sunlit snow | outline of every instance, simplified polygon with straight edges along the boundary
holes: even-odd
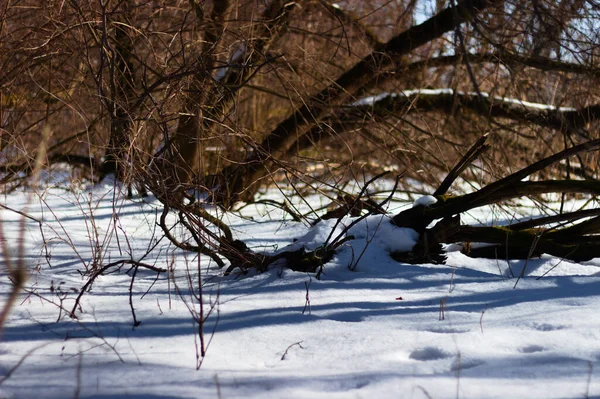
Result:
[[[242,215],[225,215],[235,235],[256,251],[276,252],[286,248],[311,248],[341,236],[352,235],[325,266],[321,278],[275,266],[265,273],[227,276],[205,257],[200,259],[169,246],[155,226],[160,203],[153,199],[128,201],[108,185],[74,194],[57,188],[33,193],[16,192],[2,197],[2,204],[43,221],[43,238],[36,222],[26,220],[26,266],[31,270],[26,293],[22,293],[4,329],[0,346],[0,397],[5,398],[289,398],[586,398],[600,395],[600,277],[600,259],[580,264],[545,256],[527,261],[471,259],[458,252],[449,252],[447,265],[406,265],[390,259],[389,252],[409,250],[418,238],[416,231],[394,227],[387,216],[368,216],[346,230],[355,219],[328,220],[313,227],[286,219],[279,209],[262,206],[245,207]],[[86,279],[79,271],[120,259],[134,259],[174,271],[170,277],[139,269],[133,284],[131,301],[141,324],[134,328],[129,301],[131,278],[126,268],[101,276],[83,298],[75,320],[66,316]],[[204,327],[208,350],[200,370],[196,370],[197,335],[191,312],[200,309],[189,288],[191,283],[196,293],[201,272],[205,314],[213,307]],[[5,208],[1,213],[4,236],[15,256],[22,216]],[[475,220],[501,223],[490,209],[469,214]],[[0,278],[0,292],[5,299],[11,286],[5,273]],[[516,284],[523,269],[524,277]]]

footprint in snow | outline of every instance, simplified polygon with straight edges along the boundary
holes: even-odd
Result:
[[[469,332],[469,330],[465,329],[459,329],[447,327],[435,327],[428,329],[429,332],[443,334],[460,334]]]
[[[459,358],[455,359],[451,366],[450,371],[454,371],[463,370],[474,368],[484,364],[486,363],[482,360],[478,359],[470,359]]]
[[[546,349],[545,347],[538,345],[529,345],[524,347],[519,350],[522,353],[533,353],[545,351]]]
[[[546,323],[541,324],[535,323],[534,322],[533,327],[533,328],[539,331],[552,331],[561,330],[565,328],[566,328],[566,326],[560,325],[554,325]]]
[[[418,349],[412,352],[409,356],[410,359],[421,361],[425,361],[438,360],[448,358],[452,356],[452,355],[438,348],[434,347],[425,347],[427,348]]]

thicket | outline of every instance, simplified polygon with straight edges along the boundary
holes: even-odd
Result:
[[[579,261],[599,256],[600,211],[594,207],[501,226],[462,226],[459,215],[473,208],[528,196],[544,202],[549,194],[595,198],[598,194],[599,101],[599,5],[592,0],[522,1],[475,0],[423,2],[415,0],[364,1],[198,0],[66,0],[60,1],[8,0],[0,8],[0,181],[5,192],[28,183],[34,170],[69,164],[73,180],[83,179],[98,182],[110,174],[129,188],[129,195],[152,193],[164,206],[159,222],[164,235],[177,247],[207,256],[229,271],[264,270],[281,259],[293,270],[318,272],[343,241],[325,242],[318,250],[273,254],[255,252],[247,247],[213,211],[214,206],[229,210],[241,202],[252,202],[264,187],[290,186],[299,197],[318,192],[331,197],[333,210],[323,217],[356,216],[383,212],[381,200],[371,196],[370,182],[383,176],[397,178],[395,190],[433,195],[438,201],[430,206],[421,205],[393,216],[390,223],[418,230],[420,241],[411,252],[392,255],[401,262],[444,262],[442,243],[461,242],[469,256],[525,258],[544,252]],[[176,235],[167,215],[177,214],[177,224],[187,232]],[[487,249],[470,249],[471,240],[495,244]],[[358,193],[347,189],[356,182],[364,188]],[[90,282],[107,266],[97,268]],[[293,218],[299,216],[285,204]]]

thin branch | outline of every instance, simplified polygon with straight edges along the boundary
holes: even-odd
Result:
[[[75,301],[75,303],[70,313],[70,318],[76,318],[76,312],[79,306],[81,299],[85,292],[87,292],[96,279],[110,269],[116,267],[119,269],[124,265],[128,264],[133,265],[136,269],[140,267],[159,273],[165,273],[169,270],[162,268],[158,267],[148,264],[129,259],[125,259],[112,262],[104,266],[94,273],[92,275],[80,290],[80,291]]]
[[[486,143],[489,134],[484,134],[472,145],[467,152],[448,174],[433,195],[436,196],[444,195],[446,193],[453,183],[467,167],[485,151],[490,147]]]

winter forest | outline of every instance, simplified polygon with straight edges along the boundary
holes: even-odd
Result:
[[[600,4],[594,0],[90,0],[1,0],[0,17],[0,398],[29,398],[583,398],[600,397],[600,162]]]

